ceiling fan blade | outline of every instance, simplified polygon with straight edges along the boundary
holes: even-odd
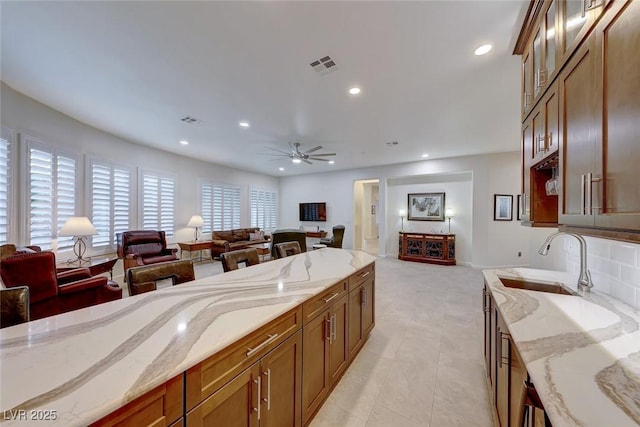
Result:
[[[314,157],[325,156],[334,156],[337,154],[335,153],[320,153],[318,154],[313,154]]]
[[[307,159],[303,159],[301,160],[308,164],[313,164],[313,163],[307,160]]]
[[[303,153],[308,154],[309,154],[319,150],[323,148],[322,144],[308,150]]]
[[[260,155],[275,156],[281,157],[283,158],[288,157],[288,154],[282,153],[283,154],[269,153],[256,153]]]
[[[323,161],[329,161],[328,159],[316,157],[309,157],[310,160]]]
[[[290,153],[286,151],[282,151],[282,150],[269,147],[264,147],[267,149],[275,151],[284,155],[289,155]]]

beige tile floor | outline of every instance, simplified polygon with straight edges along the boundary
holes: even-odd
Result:
[[[311,427],[411,427],[424,426],[437,427],[478,426],[494,426],[483,368],[483,322],[481,300],[483,280],[481,271],[463,266],[448,267],[403,261],[393,258],[383,258],[376,261],[376,324],[368,341],[311,423]],[[223,273],[220,261],[195,263],[196,277]]]

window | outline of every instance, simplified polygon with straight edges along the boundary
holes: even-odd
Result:
[[[131,170],[125,167],[119,167],[95,160],[90,160],[87,176],[91,176],[91,195],[90,193],[92,223],[98,232],[92,239],[92,248],[114,249],[116,245],[116,234],[130,229],[131,223],[130,219],[131,215],[130,207],[131,203]]]
[[[201,183],[201,210],[205,225],[203,228],[203,232],[219,231],[240,228],[240,188],[236,186],[208,183]]]
[[[2,133],[0,139],[0,245],[9,242],[10,238],[10,233],[9,226],[11,219],[10,202],[12,195],[12,178],[13,168],[11,160],[13,147],[12,140],[13,142],[12,133],[8,129],[2,128]]]
[[[252,188],[251,187],[249,196],[251,221],[251,227],[258,227],[264,230],[273,229],[277,227],[277,216],[278,212],[277,207],[277,192],[273,190]]]
[[[52,249],[54,240],[57,236],[57,232],[64,224],[68,218],[75,215],[77,186],[76,166],[77,162],[75,156],[60,152],[54,148],[38,142],[28,137],[25,137],[27,148],[27,180],[27,212],[29,213],[28,240],[32,245],[38,245],[45,249]],[[57,241],[57,250],[61,251],[73,249],[73,237],[59,237]]]
[[[172,176],[161,175],[153,173],[142,172],[142,225],[143,229],[148,229],[165,231],[167,236],[174,236],[175,211],[175,180]]]

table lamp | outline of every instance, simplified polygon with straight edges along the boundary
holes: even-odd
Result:
[[[201,215],[193,215],[189,221],[187,225],[187,227],[191,227],[195,229],[194,232],[194,241],[198,241],[199,233],[199,227],[205,226],[204,225],[204,221]]]
[[[57,235],[63,237],[73,236],[75,242],[73,251],[77,258],[69,260],[68,263],[76,262],[79,264],[84,261],[91,261],[90,257],[85,258],[84,256],[87,247],[86,242],[87,236],[98,235],[97,231],[91,222],[87,217],[69,217]]]
[[[448,234],[452,233],[451,232],[451,219],[453,216],[453,210],[451,209],[446,209],[445,214],[446,218],[447,216],[448,224]]]
[[[402,209],[400,210],[399,211],[399,215],[401,218],[401,231],[403,231],[403,224],[404,218],[406,215],[406,211]]]

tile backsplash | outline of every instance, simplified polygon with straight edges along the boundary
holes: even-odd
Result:
[[[588,267],[591,273],[595,289],[601,292],[606,293],[640,310],[640,245],[584,236],[587,243],[587,253]],[[580,250],[578,241],[574,239],[564,239],[564,246],[567,257],[567,269],[570,273],[579,274],[580,266]]]

